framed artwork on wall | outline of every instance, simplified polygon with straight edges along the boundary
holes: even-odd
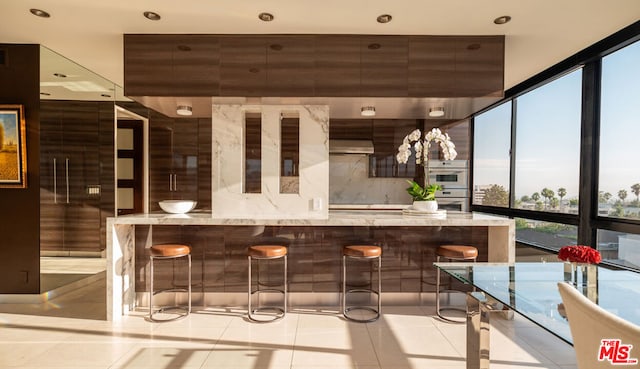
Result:
[[[0,188],[27,188],[26,134],[23,105],[0,105]]]

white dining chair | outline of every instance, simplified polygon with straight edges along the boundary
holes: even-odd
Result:
[[[620,363],[614,364],[613,360],[623,361],[633,359],[640,360],[640,327],[629,322],[605,310],[587,298],[573,286],[565,282],[559,282],[558,287],[564,306],[569,323],[578,366],[579,369],[591,369],[620,367]],[[600,359],[602,340],[608,340],[605,349],[606,353]],[[638,360],[635,365],[630,365],[626,367],[635,367],[640,364]],[[614,346],[617,339],[620,346]],[[632,347],[624,346],[620,345],[632,345]]]

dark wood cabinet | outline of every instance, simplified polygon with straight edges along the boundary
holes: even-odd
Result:
[[[455,84],[458,90],[457,96],[492,96],[501,97],[503,94],[504,78],[504,36],[461,36],[456,39],[456,75]]]
[[[129,96],[143,96],[147,95],[158,96],[172,96],[174,92],[172,87],[173,74],[172,63],[174,43],[174,38],[167,35],[125,35],[125,42],[126,46],[124,52],[124,76],[125,94]]]
[[[276,36],[265,38],[266,46],[267,63],[266,96],[314,96],[314,81],[315,61],[314,36]]]
[[[174,39],[172,50],[172,75],[173,91],[172,96],[215,96],[219,94],[220,69],[220,49],[217,37],[209,35],[176,35]]]
[[[104,247],[100,237],[101,222],[100,149],[99,151],[100,119],[99,103],[65,101],[67,102],[42,102],[41,111],[41,250],[70,252],[77,251],[101,251]]]
[[[414,36],[392,35],[124,35],[125,93],[130,96],[225,96],[258,97],[264,96],[373,97],[465,97],[501,96],[503,92],[504,75],[504,36]]]
[[[360,96],[385,97],[402,97],[407,96],[408,92],[407,86],[408,50],[408,38],[403,36],[364,36],[360,38],[361,62],[361,71]]]
[[[160,210],[158,202],[167,199],[185,199],[198,200],[198,180],[199,176],[198,157],[198,119],[174,119],[152,112],[150,121],[149,132],[149,175],[150,197],[150,211],[156,211]]]
[[[415,97],[460,97],[501,96],[503,92],[504,48],[504,38],[500,36],[416,36],[409,39],[409,95]]]
[[[315,96],[336,96],[341,97],[356,96],[360,96],[360,38],[357,36],[317,36],[315,40],[315,73],[314,77],[315,89]]]
[[[220,48],[220,81],[219,96],[263,96],[266,94],[267,60],[264,37],[254,37],[227,36],[219,38]]]
[[[456,96],[456,85],[454,82],[456,78],[455,53],[457,49],[452,37],[444,36],[440,37],[424,36],[417,36],[410,39],[409,43],[408,64],[408,91],[410,96],[445,97],[449,97]]]

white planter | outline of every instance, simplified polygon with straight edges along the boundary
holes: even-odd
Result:
[[[415,210],[427,212],[432,213],[436,213],[438,209],[438,205],[437,200],[423,201],[418,201],[414,200],[413,203],[412,208]]]

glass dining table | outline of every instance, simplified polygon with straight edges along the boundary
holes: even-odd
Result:
[[[623,270],[614,270],[598,265],[584,265],[558,262],[538,263],[478,263],[433,263],[436,267],[460,281],[475,287],[475,291],[467,294],[467,368],[489,369],[489,318],[492,312],[503,311],[503,307],[507,307],[526,318],[570,344],[572,340],[569,324],[564,315],[557,283],[563,281],[572,284],[593,302],[616,315],[640,326],[640,273]]]

